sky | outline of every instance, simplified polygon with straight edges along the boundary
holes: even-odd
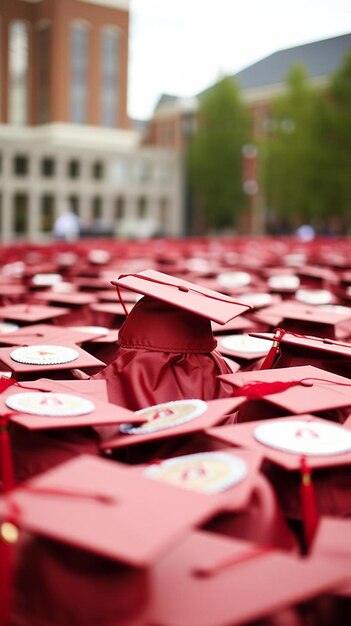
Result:
[[[161,95],[165,93],[190,98],[212,84],[221,76],[227,74],[231,75],[278,50],[351,32],[351,0],[160,0],[130,0],[129,82],[128,103],[129,116],[136,119],[148,119]]]

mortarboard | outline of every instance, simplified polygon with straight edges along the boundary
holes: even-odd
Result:
[[[351,309],[347,312],[332,312],[326,311],[316,306],[306,305],[300,302],[294,301],[286,301],[278,305],[270,307],[258,312],[254,316],[255,320],[267,323],[273,326],[281,326],[284,330],[309,335],[326,337],[333,339],[337,336],[341,336],[348,331],[343,329],[343,325],[350,320],[351,313]]]
[[[39,378],[34,381],[27,381],[23,384],[26,388],[35,390],[40,388],[46,391],[57,391],[67,393],[73,393],[82,394],[87,397],[97,398],[104,401],[108,401],[107,397],[106,382],[103,380],[90,379],[78,380],[74,379],[74,380],[59,379],[55,380],[48,378]]]
[[[309,265],[303,264],[296,269],[296,273],[300,278],[303,286],[308,285],[313,286],[317,288],[323,288],[328,285],[338,283],[338,273],[327,267],[322,267],[315,265]]]
[[[97,301],[97,299],[95,295],[91,293],[81,292],[76,291],[69,293],[61,293],[50,290],[38,294],[34,297],[36,301],[42,301],[52,303],[58,303],[68,307],[72,307],[76,306],[79,307],[89,305]]]
[[[155,441],[199,432],[223,422],[226,416],[237,408],[243,402],[243,398],[225,398],[206,402],[197,399],[182,400],[160,404],[137,411],[137,414],[145,416],[145,425],[135,429],[129,424],[120,427],[120,434],[102,445],[102,450],[108,450],[130,446],[151,441]]]
[[[33,325],[22,327],[3,336],[5,337],[0,336],[0,344],[16,346],[26,346],[40,342],[50,344],[56,343],[63,344],[67,342],[80,344],[100,337],[108,334],[108,330],[101,327],[90,327],[86,326],[74,327],[44,324],[33,324]]]
[[[278,341],[276,359],[273,363],[279,368],[303,365],[307,363],[328,371],[345,376],[351,377],[351,344],[327,338],[315,337],[296,334],[290,332],[283,329],[276,329],[276,334],[264,333],[249,333],[258,338]]]
[[[299,474],[303,457],[307,460],[307,464],[311,471],[319,515],[349,516],[351,509],[350,491],[351,475],[351,434],[349,430],[337,424],[307,414],[296,417],[292,416],[248,423],[209,429],[206,433],[224,443],[242,447],[259,452],[270,464],[265,465],[265,472],[276,491],[285,516],[292,519],[300,519],[303,505],[299,497],[301,480]]]
[[[0,395],[0,411],[11,411],[10,420],[30,430],[46,430],[90,426],[117,425],[128,421],[138,424],[143,423],[143,418],[132,411],[109,403],[105,400],[98,397],[93,385],[97,385],[97,391],[104,382],[97,380],[87,381],[81,380],[67,381],[45,380],[39,379],[34,382],[21,386],[14,384],[9,387]]]
[[[258,545],[247,541],[220,536],[200,530],[193,530],[152,568],[154,586],[149,612],[150,623],[166,626],[233,626],[253,621],[270,615],[283,609],[317,597],[333,589],[346,580],[349,574],[347,563],[330,562],[330,569],[327,560],[299,558],[267,546]]]
[[[181,279],[178,279],[163,273],[152,270],[148,270],[138,273],[121,275],[117,280],[112,282],[119,290],[125,288],[172,305],[213,321],[220,324],[224,324],[233,318],[245,312],[251,308],[249,305],[242,304],[237,302],[233,299],[220,293]]]
[[[7,498],[0,499],[0,518],[5,519],[15,508],[19,513],[15,520],[18,526],[24,530],[122,562],[141,567],[149,566],[166,550],[190,528],[207,520],[217,506],[216,500],[206,494],[191,492],[160,481],[150,480],[134,472],[126,465],[86,455],[82,455],[44,473],[12,491]]]
[[[247,399],[248,405],[253,402],[251,411],[246,404],[244,410],[250,419],[270,417],[268,404],[277,407],[285,415],[292,414],[317,413],[348,407],[351,403],[351,384],[349,379],[306,364],[306,366],[302,366],[243,372],[220,375],[219,378],[235,387],[235,396],[240,397],[241,395]],[[255,415],[255,401],[260,401],[260,413]]]
[[[66,315],[69,311],[69,309],[65,308],[34,304],[17,304],[15,305],[9,305],[0,307],[0,317],[4,320],[15,321],[24,324],[32,324]]]
[[[77,345],[68,343],[64,345],[44,344],[39,343],[28,346],[24,346],[15,348],[11,347],[0,348],[0,361],[16,375],[23,376],[37,372],[45,372],[50,371],[65,370],[73,368],[87,369],[104,367],[105,363],[94,357]]]
[[[244,424],[226,425],[205,430],[207,434],[225,443],[253,450],[260,453],[268,460],[288,470],[299,470],[301,455],[308,455],[308,465],[313,469],[351,465],[351,433],[342,426],[305,413],[305,415],[276,418],[274,420],[254,421]]]
[[[255,327],[255,324],[243,316],[239,316],[231,320],[223,325],[215,322],[211,323],[212,330],[214,334],[227,334],[241,332],[248,332],[251,330],[253,331]]]

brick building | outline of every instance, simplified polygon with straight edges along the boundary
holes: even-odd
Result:
[[[23,236],[43,240],[51,231],[55,218],[64,207],[70,206],[80,217],[83,224],[118,233],[126,223],[135,224],[139,219],[152,221],[165,234],[180,234],[183,229],[181,199],[181,169],[178,156],[170,148],[142,146],[140,133],[132,126],[127,113],[129,6],[129,0],[2,0],[0,8],[0,229],[2,242]]]

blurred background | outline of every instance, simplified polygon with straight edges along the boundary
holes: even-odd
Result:
[[[348,235],[351,231],[351,12],[349,1],[318,1],[287,3],[255,0],[246,8],[228,0],[182,0],[175,3],[155,0],[2,0],[0,7],[0,231],[2,243],[20,240],[41,241],[95,237],[147,239],[158,236],[299,234],[303,237]]]

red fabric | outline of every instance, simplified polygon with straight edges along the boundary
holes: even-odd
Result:
[[[92,378],[106,379],[109,401],[133,410],[137,410],[157,403],[188,398],[196,398],[207,400],[232,396],[232,388],[217,379],[218,375],[232,372],[221,355],[215,350],[216,342],[213,336],[209,320],[145,296],[134,307],[119,332],[119,346],[115,361]]]
[[[11,626],[142,626],[138,616],[143,610],[148,597],[149,588],[147,571],[140,569],[134,569],[58,543],[41,538],[36,538],[25,542],[19,551],[17,558],[19,564],[17,572]]]
[[[13,459],[16,481],[21,482],[32,477],[80,454],[86,454],[99,455],[100,436],[91,427],[64,429],[55,429],[48,431],[30,431],[12,422],[9,426],[13,455]]]
[[[266,478],[259,474],[256,478],[255,488],[249,505],[244,511],[220,515],[215,518],[208,524],[206,528],[214,532],[255,542],[260,544],[272,546],[285,550],[298,552],[298,544],[296,539],[284,520],[276,497],[273,489]]]
[[[11,444],[8,431],[9,413],[4,415],[0,415],[0,477],[2,489],[3,492],[8,492],[15,486],[15,482],[13,464],[11,449]]]
[[[7,626],[11,605],[13,570],[13,546],[0,537],[0,587],[1,591],[0,614],[0,626]]]

